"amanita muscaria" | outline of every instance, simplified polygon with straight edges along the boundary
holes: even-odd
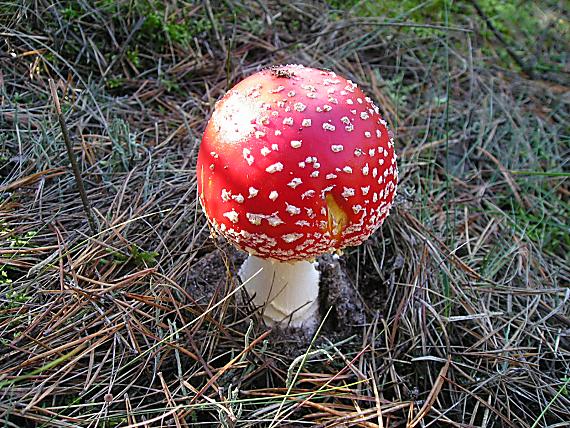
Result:
[[[352,82],[332,72],[296,65],[275,66],[254,74],[234,86],[217,104],[202,139],[197,164],[198,191],[201,204],[213,228],[239,248],[250,254],[239,273],[255,303],[263,308],[263,316],[270,324],[282,321],[293,327],[314,322],[317,308],[319,274],[313,263],[316,257],[324,253],[338,252],[345,247],[359,245],[382,224],[393,202],[398,174],[392,136],[376,105]]]

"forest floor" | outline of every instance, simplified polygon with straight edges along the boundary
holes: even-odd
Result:
[[[570,135],[569,16],[562,1],[527,2],[465,1],[316,2],[139,0],[105,1],[7,1],[0,3],[0,423],[7,427],[240,426],[481,427],[564,427],[570,419],[570,250],[569,217]],[[338,267],[358,315],[342,308],[334,280],[323,283],[321,301],[324,322],[313,337],[266,327],[257,312],[237,298],[236,262],[242,257],[221,239],[213,239],[196,198],[195,162],[202,132],[217,100],[236,82],[262,68],[285,63],[329,68],[357,83],[375,100],[396,136],[400,178],[397,200],[384,226],[360,247],[346,249]],[[92,215],[91,225],[78,192],[58,118],[54,93],[59,100]]]

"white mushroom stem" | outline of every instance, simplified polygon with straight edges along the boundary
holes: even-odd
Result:
[[[270,325],[281,324],[285,326],[296,327],[313,327],[317,320],[319,272],[315,267],[315,263],[304,261],[290,263],[260,258],[256,256],[250,255],[240,268],[239,275],[246,289],[254,304],[259,307],[266,322]]]

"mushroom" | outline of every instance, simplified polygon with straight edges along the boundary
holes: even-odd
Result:
[[[356,84],[332,72],[296,65],[285,65],[263,70],[248,77],[232,88],[217,104],[203,136],[198,156],[197,171],[199,200],[214,230],[248,253],[249,257],[240,268],[239,275],[254,303],[263,309],[263,318],[270,324],[284,322],[293,327],[308,326],[316,321],[319,275],[314,265],[315,257],[325,253],[338,253],[345,247],[359,245],[379,227],[388,214],[394,198],[398,174],[393,138],[377,107]]]

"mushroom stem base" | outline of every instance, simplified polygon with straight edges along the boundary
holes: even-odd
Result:
[[[291,327],[312,327],[316,323],[318,310],[319,272],[315,267],[315,263],[304,261],[290,263],[264,259],[250,255],[243,264],[238,273],[248,294],[252,299],[254,304],[259,307],[265,321],[270,325],[280,324]]]

